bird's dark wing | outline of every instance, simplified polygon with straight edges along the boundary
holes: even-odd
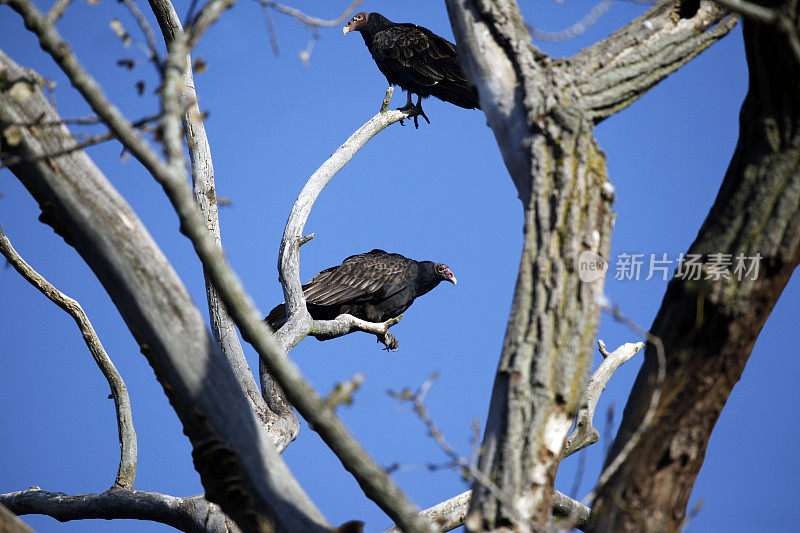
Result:
[[[379,67],[391,82],[401,85],[415,85],[429,87],[444,81],[467,83],[460,65],[456,46],[425,28],[411,24],[396,24],[377,33],[374,37],[370,50]]]
[[[389,254],[381,250],[374,250],[370,252],[349,257],[340,265],[322,271],[303,287],[306,300],[311,304],[320,305],[335,305],[365,301],[382,289],[391,287],[393,292],[401,289],[413,281],[415,262],[398,254]]]

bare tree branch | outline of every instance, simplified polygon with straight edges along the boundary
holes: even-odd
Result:
[[[619,470],[655,419],[662,394],[667,372],[667,366],[665,348],[662,339],[643,328],[624,315],[618,307],[612,307],[604,305],[603,310],[610,313],[618,321],[626,325],[633,331],[642,336],[653,349],[655,353],[655,363],[656,367],[654,379],[652,384],[653,390],[648,402],[647,407],[637,427],[632,430],[627,441],[620,448],[615,457],[607,462],[602,471],[595,486],[583,500],[587,503],[593,503],[596,497],[609,481]]]
[[[36,33],[43,48],[53,56],[96,113],[102,117],[125,145],[163,187],[181,222],[181,229],[189,238],[244,338],[252,344],[270,372],[277,380],[291,401],[360,483],[366,495],[375,501],[397,523],[410,531],[429,531],[429,525],[417,517],[417,510],[381,467],[366,453],[315,391],[303,378],[295,366],[286,360],[284,353],[264,326],[259,313],[237,277],[230,268],[223,253],[210,237],[198,213],[184,179],[179,138],[179,112],[171,102],[179,97],[178,85],[183,68],[182,60],[198,33],[192,32],[189,38],[177,40],[172,46],[165,65],[163,100],[165,107],[164,136],[169,139],[170,166],[164,164],[131,127],[69,51],[54,28],[46,26],[39,11],[26,0],[8,0],[10,5],[22,15],[28,28]],[[383,110],[359,131],[364,131],[367,126],[383,123],[372,135],[392,123],[408,117],[407,112]],[[194,21],[201,31],[217,17],[227,3],[212,1],[207,13],[205,7]],[[298,519],[315,520],[316,509],[311,506]],[[336,152],[350,153],[349,159],[355,151],[344,145]],[[222,481],[203,478],[208,482]],[[389,105],[385,98],[383,109]]]
[[[309,334],[320,340],[327,340],[346,335],[352,332],[359,331],[376,335],[378,342],[383,343],[387,350],[396,350],[398,346],[398,342],[388,329],[401,321],[403,315],[392,318],[382,323],[371,323],[348,314],[338,316],[333,320],[313,320]]]
[[[43,211],[42,218],[72,245],[94,271],[128,325],[155,372],[193,445],[194,462],[210,500],[220,503],[226,513],[245,529],[269,523],[280,531],[320,531],[328,527],[324,518],[305,494],[264,433],[227,361],[208,331],[201,316],[176,274],[135,214],[82,151],[55,159],[16,166],[11,169],[36,199]],[[43,114],[46,120],[57,120],[57,116],[38,89],[20,101],[12,97],[5,85],[0,87],[0,123],[28,121]],[[45,153],[74,142],[65,127],[37,135],[22,127],[15,144],[3,143],[3,157]],[[224,262],[224,257],[201,222],[186,182],[178,175],[176,190],[183,191],[183,213],[190,212],[194,237],[205,245],[204,252]],[[25,71],[0,52],[0,62],[10,83],[23,75]],[[95,111],[108,122],[116,124],[109,104],[101,100]],[[163,164],[148,148],[139,155],[147,162],[154,161],[154,173],[163,171]],[[38,25],[40,16],[31,5],[19,6]],[[254,321],[264,335],[268,335],[253,307]],[[82,87],[96,99],[89,82],[84,78]],[[137,135],[133,146],[140,149],[144,144]],[[62,64],[75,66],[74,59],[62,59]],[[119,133],[129,134],[125,119]]]
[[[75,152],[94,145],[116,139],[115,134],[109,131],[101,134],[91,136],[53,153],[39,154],[31,156],[25,160],[21,157],[12,157],[0,163],[0,169],[6,168],[26,162],[33,162],[57,157]],[[156,115],[133,123],[133,126],[138,129],[143,133],[148,133],[154,131],[154,127],[147,125],[151,122],[158,120],[161,116]],[[38,123],[33,122],[26,125],[21,125],[15,124],[12,126],[23,126],[32,128],[41,127]],[[44,126],[50,127],[62,124],[69,124],[72,120],[66,120],[59,123],[51,123]]]
[[[130,400],[124,381],[106,352],[91,323],[79,303],[58,290],[28,264],[16,251],[0,226],[0,252],[13,267],[29,282],[56,305],[73,317],[93,358],[108,382],[115,405],[121,456],[115,481],[113,486],[124,489],[131,489],[135,480],[137,461],[137,439],[133,424]]]
[[[610,8],[615,0],[600,0],[584,17],[565,30],[555,32],[540,30],[530,26],[530,31],[532,38],[539,40],[550,42],[556,42],[570,40],[584,33],[590,27],[596,23]]]
[[[149,59],[155,66],[160,75],[160,58],[154,35],[152,28],[140,9],[133,0],[120,0],[127,8],[136,21],[145,36],[147,45],[147,50],[149,57]]]
[[[626,343],[612,353],[607,352],[605,345],[602,340],[598,340],[598,346],[604,360],[595,371],[591,377],[586,387],[583,403],[576,417],[576,425],[574,431],[567,439],[563,456],[566,457],[598,441],[600,433],[593,427],[593,416],[600,396],[614,372],[623,364],[645,347],[645,343]]]
[[[71,4],[74,0],[57,0],[55,4],[49,10],[46,15],[49,24],[55,24],[64,14],[66,10]]]
[[[779,12],[775,9],[768,8],[745,0],[714,0],[714,2],[722,7],[746,17],[756,22],[767,24],[774,24],[779,16]]]
[[[573,56],[569,61],[580,96],[579,106],[586,110],[593,122],[597,123],[626,107],[642,96],[650,89],[731,31],[736,24],[738,17],[731,16],[724,10],[712,5],[704,6],[693,19],[681,21],[677,26],[671,20],[672,0],[665,0],[607,38]]]
[[[207,297],[212,331],[247,395],[253,404],[253,408],[269,429],[269,433],[279,451],[283,451],[299,432],[299,421],[280,388],[275,385],[267,373],[261,372],[263,401],[246,360],[233,322],[224,307],[208,273],[204,270]],[[205,221],[205,225],[217,246],[222,247],[217,207],[213,163],[208,140],[199,107],[191,66],[191,56],[187,53],[185,60],[179,102],[183,110],[182,121],[190,156],[195,203]],[[150,5],[158,21],[168,47],[184,33],[180,20],[170,0],[151,0]]]
[[[280,280],[283,288],[287,311],[287,321],[275,335],[283,350],[287,352],[315,328],[310,315],[307,310],[299,273],[299,250],[303,237],[303,231],[312,207],[322,190],[338,171],[348,163],[361,147],[375,135],[393,123],[409,118],[409,112],[387,109],[394,89],[388,87],[380,111],[355,132],[311,176],[303,188],[291,211],[285,227],[280,250],[278,267]],[[345,321],[336,329],[352,331]],[[317,330],[334,328],[333,323],[326,326],[317,325]]]
[[[169,525],[181,531],[196,533],[206,532],[227,533],[238,533],[242,531],[221,510],[217,505],[210,502],[202,495],[182,498],[151,492],[117,489],[112,489],[100,494],[91,494],[69,495],[62,493],[45,491],[36,486],[27,490],[0,495],[0,503],[6,506],[17,515],[32,514],[46,515],[63,522],[88,519],[134,519],[152,521]]]
[[[467,520],[472,491],[470,490],[422,511],[420,515],[437,527],[442,532],[450,531],[464,525]],[[581,503],[569,497],[558,491],[554,491],[552,515],[559,518],[575,517],[571,525],[575,528],[583,531],[589,518],[590,509]],[[388,529],[385,533],[399,533],[397,526]]]
[[[335,19],[324,19],[311,16],[297,9],[269,0],[256,0],[262,5],[295,18],[299,22],[307,26],[318,27],[330,27],[337,26],[347,18],[363,0],[355,0]]]

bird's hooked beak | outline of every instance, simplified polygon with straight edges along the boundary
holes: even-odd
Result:
[[[457,285],[457,280],[455,276],[451,273],[450,273],[446,280],[450,282],[455,285]]]
[[[350,21],[348,21],[342,29],[342,31],[343,35],[345,35],[352,30],[352,26],[353,22],[352,20]]]

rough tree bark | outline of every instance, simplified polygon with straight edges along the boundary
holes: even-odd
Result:
[[[785,32],[745,20],[743,29],[749,72],[749,90],[741,111],[739,141],[716,200],[688,254],[730,254],[731,258],[762,256],[757,279],[685,280],[672,280],[650,331],[661,338],[666,348],[667,374],[655,424],[650,425],[615,476],[601,490],[592,511],[590,531],[678,531],[681,527],[691,490],[701,466],[712,430],[734,386],[739,379],[760,331],[800,259],[800,64],[790,53]],[[638,425],[652,392],[653,375],[656,371],[654,348],[647,346],[646,361],[637,378],[609,459],[615,456]]]
[[[482,106],[523,204],[525,222],[523,251],[511,313],[490,404],[479,467],[511,499],[513,508],[504,505],[484,486],[476,481],[468,525],[469,530],[528,529],[528,522],[545,527],[552,508],[552,488],[568,431],[575,415],[588,374],[599,317],[599,299],[603,290],[602,279],[587,284],[578,279],[578,255],[588,251],[607,258],[614,215],[611,208],[615,191],[608,181],[605,157],[592,136],[593,125],[637,100],[643,93],[729,31],[733,24],[719,9],[706,10],[692,23],[675,26],[670,20],[671,2],[663,2],[612,36],[569,60],[555,60],[536,50],[514,0],[447,0],[448,11],[467,75],[478,89]]]

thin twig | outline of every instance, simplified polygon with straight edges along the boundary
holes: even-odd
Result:
[[[349,16],[363,0],[355,0],[335,19],[324,19],[311,16],[297,9],[287,6],[278,3],[270,0],[256,0],[262,5],[295,18],[299,22],[307,26],[326,27],[332,27],[340,24],[349,17]]]
[[[146,18],[133,0],[120,0],[128,9],[144,34],[146,39],[149,56],[150,61],[155,65],[158,72],[160,75],[160,58],[154,35],[152,28]]]
[[[350,379],[346,381],[337,383],[325,399],[326,404],[331,408],[334,409],[340,405],[352,405],[354,395],[364,382],[364,374],[358,373]]]
[[[89,136],[83,140],[65,148],[54,152],[25,157],[21,156],[15,156],[7,159],[0,163],[0,169],[12,167],[19,164],[40,161],[46,159],[54,158],[70,154],[88,147],[112,140],[116,139],[116,135],[113,132],[109,131],[105,133]],[[153,131],[157,128],[147,126],[148,123],[153,122],[159,119],[159,115],[145,118],[132,124],[134,127],[139,128],[142,133],[148,133]],[[55,127],[62,123],[52,122],[44,125],[47,127]],[[29,125],[23,127],[37,127],[38,124],[33,126]]]
[[[270,10],[274,9],[279,12],[286,14],[294,18],[302,25],[311,30],[312,35],[305,49],[300,51],[299,55],[304,66],[308,66],[312,54],[316,44],[320,37],[318,30],[321,27],[330,27],[338,25],[349,17],[362,0],[354,0],[346,10],[335,19],[329,20],[313,17],[308,15],[297,9],[290,7],[268,0],[257,0],[261,5],[274,56],[280,55],[280,52],[276,33]]]
[[[261,8],[267,29],[271,46],[274,56],[278,57],[281,55],[280,48],[274,23],[272,18],[270,9],[266,5],[262,5]]]
[[[564,30],[554,32],[539,30],[533,27],[529,27],[530,34],[533,39],[549,42],[559,42],[572,39],[586,32],[588,28],[595,24],[610,8],[615,0],[602,0],[597,4],[580,20]]]
[[[720,6],[733,12],[738,13],[756,22],[767,24],[774,24],[779,16],[778,10],[769,8],[744,0],[713,0]]]
[[[458,467],[466,480],[473,480],[486,488],[514,517],[518,524],[529,524],[531,528],[536,529],[516,506],[509,495],[505,494],[499,486],[481,471],[470,461],[458,454],[445,438],[443,434],[428,413],[424,400],[427,393],[438,375],[433,373],[413,394],[408,388],[399,393],[388,391],[391,396],[401,401],[412,401],[414,411],[417,416],[426,426],[429,434],[441,449],[450,459],[453,465]]]
[[[66,118],[56,121],[43,121],[43,120],[23,122],[8,122],[3,124],[8,125],[12,125],[28,127],[32,127],[36,126],[43,127],[52,127],[71,124],[78,125],[95,125],[101,123],[102,119],[96,116]]]
[[[55,24],[64,14],[66,10],[71,4],[74,0],[57,0],[56,2],[45,15],[50,24]]]
[[[0,226],[0,252],[6,259],[23,277],[56,305],[73,317],[81,332],[85,343],[98,366],[108,382],[115,405],[121,453],[121,457],[115,481],[113,486],[124,489],[132,489],[135,477],[137,462],[137,439],[133,424],[130,400],[125,383],[104,348],[86,314],[78,302],[59,291],[25,261],[15,250]]]

